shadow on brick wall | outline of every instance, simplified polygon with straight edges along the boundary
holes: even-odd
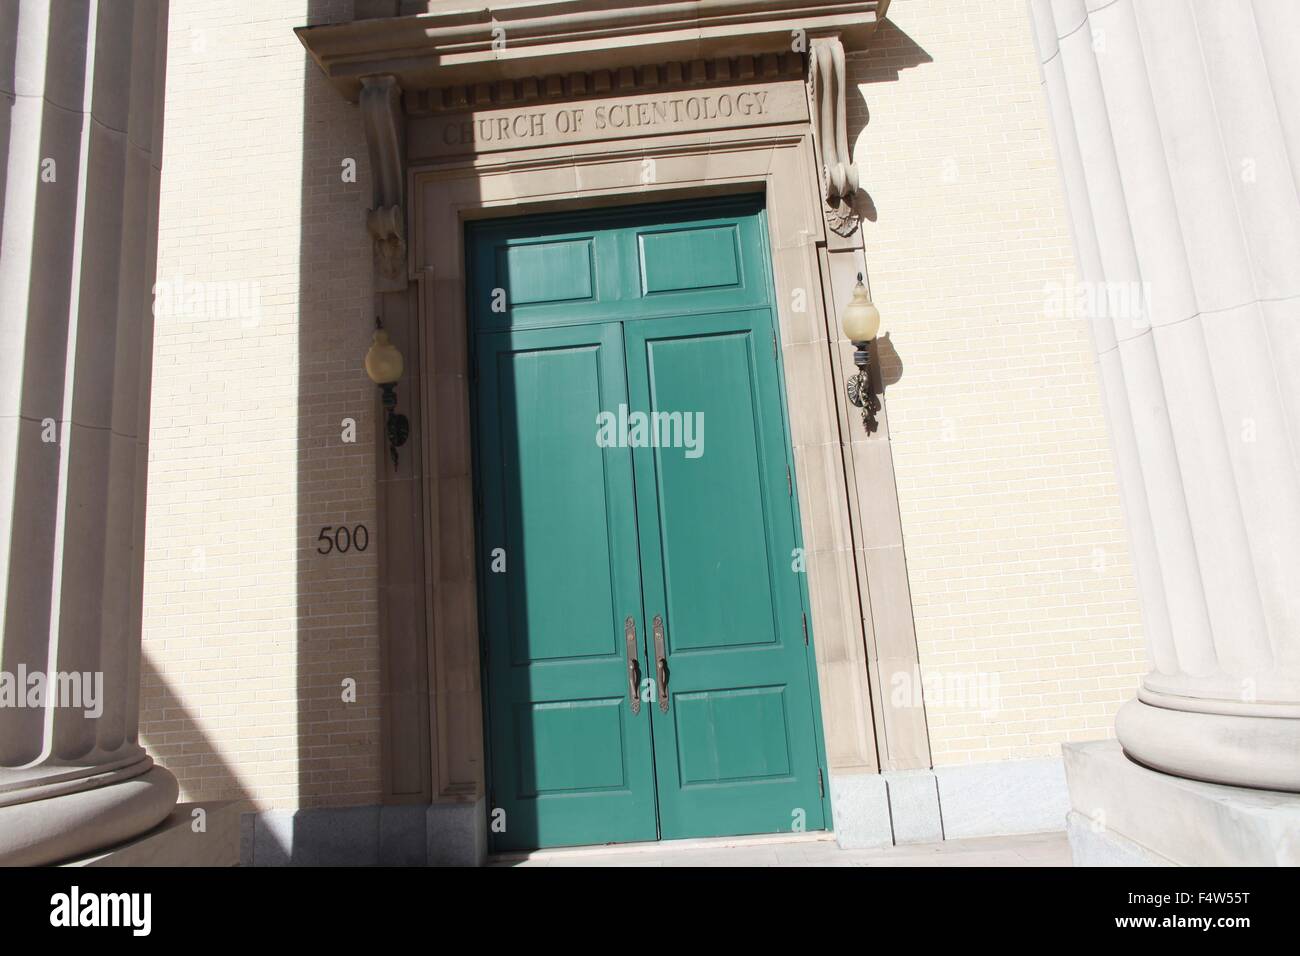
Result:
[[[374,325],[370,243],[364,226],[370,183],[363,130],[357,108],[343,101],[304,50],[303,141],[302,153],[297,427],[298,445],[297,692],[298,804],[301,809],[376,804],[380,801],[380,701],[374,457],[376,394],[361,365]],[[353,14],[351,0],[308,0],[305,25],[345,21]]]
[[[147,729],[147,749],[156,761],[177,776],[188,793],[201,793],[204,797],[199,803],[247,800],[250,796],[249,789],[237,772],[224,758],[220,747],[202,728],[192,713],[184,705],[172,685],[151,661],[146,649],[141,655],[140,672],[141,726]],[[182,799],[194,799],[183,794]]]
[[[870,144],[866,145],[867,156],[858,151],[857,142],[870,121],[870,84],[899,82],[903,71],[934,62],[932,57],[909,36],[890,21],[886,20],[879,24],[866,50],[849,56],[847,61],[848,81],[852,91],[848,99],[846,123],[848,141],[864,171],[864,200],[860,211],[863,217],[870,222],[877,221],[878,211],[870,195],[869,168]]]

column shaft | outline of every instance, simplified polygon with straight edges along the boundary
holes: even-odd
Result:
[[[1300,11],[1281,4],[1159,3],[1032,0],[1031,10],[1083,282],[1081,291],[1092,326],[1154,669],[1117,718],[1117,734],[1129,756],[1167,772],[1229,784],[1300,790],[1300,395],[1300,67],[1289,46],[1300,37]]]
[[[163,819],[175,804],[176,783],[138,744],[138,700],[146,465],[167,9],[165,0],[21,0],[0,5],[0,211],[3,245],[0,267],[0,519],[0,863],[48,863],[131,837]]]

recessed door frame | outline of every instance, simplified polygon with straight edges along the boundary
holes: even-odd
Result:
[[[464,226],[468,220],[759,191],[764,195],[777,320],[782,349],[782,375],[792,447],[816,665],[814,693],[822,714],[820,745],[832,773],[878,771],[857,569],[848,524],[850,505],[842,454],[836,374],[851,363],[851,352],[828,333],[828,281],[823,276],[828,237],[820,211],[810,129],[803,123],[601,144],[598,152],[575,156],[571,146],[521,150],[413,169],[410,173],[411,273],[418,287],[419,363],[420,448],[425,522],[425,601],[427,614],[431,795],[435,802],[473,802],[485,795],[486,771],[475,573]],[[646,159],[654,160],[654,182],[645,182]]]

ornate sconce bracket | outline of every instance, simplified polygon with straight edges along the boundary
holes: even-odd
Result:
[[[409,437],[410,425],[407,416],[396,411],[397,397],[394,383],[381,385],[383,407],[385,411],[385,428],[390,454],[395,471],[399,462],[398,449],[404,445]]]
[[[860,409],[863,426],[869,432],[877,431],[876,413],[880,411],[881,404],[879,399],[872,390],[870,380],[870,343],[863,342],[855,350],[854,360],[858,371],[846,381],[846,395],[851,404]]]
[[[373,207],[367,212],[367,228],[373,240],[376,290],[382,292],[402,291],[407,287],[406,242],[404,218],[403,118],[401,89],[392,74],[362,77],[359,101],[369,153],[374,189]]]
[[[861,219],[856,207],[859,189],[858,174],[848,143],[846,114],[847,94],[846,68],[844,47],[838,35],[812,38],[809,50],[808,90],[821,178],[821,188],[825,219],[834,232],[847,237],[857,229]]]

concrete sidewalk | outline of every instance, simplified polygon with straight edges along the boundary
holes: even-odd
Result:
[[[493,866],[855,866],[878,867],[917,866],[1071,866],[1071,857],[1064,831],[958,840],[872,849],[846,850],[839,848],[830,834],[784,835],[677,841],[585,848],[543,850],[525,854],[492,856],[488,863]]]

